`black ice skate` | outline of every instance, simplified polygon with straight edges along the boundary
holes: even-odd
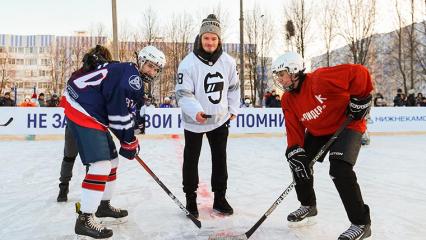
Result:
[[[349,228],[349,229],[344,232],[339,236],[338,240],[357,240],[366,239],[370,237],[371,235],[371,226],[370,224],[364,225],[358,225],[352,224]]]
[[[215,210],[219,213],[225,215],[232,215],[233,213],[233,209],[227,201],[225,197],[225,192],[215,192],[214,198],[213,209]]]
[[[289,227],[300,227],[315,224],[315,218],[314,218],[317,214],[317,210],[316,206],[301,206],[295,211],[290,213],[287,218]]]
[[[94,217],[93,214],[87,213],[83,213],[80,211],[77,218],[75,226],[75,232],[77,235],[77,239],[93,239],[91,238],[98,239],[108,239],[113,236],[113,231],[110,229],[103,227],[98,223],[96,222]]]
[[[186,193],[186,209],[196,218],[200,217],[199,216],[199,214],[197,206],[196,197],[197,199],[197,195],[194,191],[194,193]]]
[[[60,183],[59,186],[59,193],[57,197],[57,202],[65,202],[69,199],[67,199],[67,195],[69,192],[69,184],[67,183]]]
[[[119,224],[127,222],[128,211],[126,210],[116,208],[110,205],[110,201],[108,200],[102,200],[95,214],[96,217],[99,218],[101,224]]]

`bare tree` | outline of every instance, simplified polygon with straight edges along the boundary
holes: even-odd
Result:
[[[255,103],[256,97],[257,88],[259,80],[258,77],[258,71],[257,67],[259,59],[259,49],[258,44],[260,41],[260,36],[259,32],[260,26],[260,17],[261,15],[256,5],[255,5],[251,11],[246,11],[247,13],[245,17],[245,31],[247,38],[248,44],[255,46],[252,50],[248,52],[249,68],[250,69],[249,74],[249,78],[251,97],[253,103]]]
[[[150,7],[143,12],[142,28],[143,36],[144,41],[149,45],[158,40],[159,36],[159,27],[157,19],[157,13]]]
[[[129,28],[130,24],[126,21],[124,21],[120,23],[119,32],[119,61],[125,61],[135,62],[136,58],[135,52],[139,51],[137,50],[135,42],[131,42],[132,36],[131,30]]]
[[[100,22],[96,24],[92,24],[89,29],[89,32],[90,36],[98,36],[96,37],[108,36],[108,32],[106,26],[102,23]]]
[[[296,47],[297,51],[304,57],[305,55],[307,43],[310,41],[310,37],[308,36],[308,32],[312,16],[312,9],[307,0],[291,0],[288,5],[286,5],[284,10],[285,14],[285,19],[286,25],[290,20],[294,26],[294,40]],[[290,36],[286,30],[287,28],[286,26],[284,33],[286,38]]]
[[[190,43],[192,43],[196,34],[195,33],[195,25],[193,19],[189,13],[183,13],[178,15],[173,15],[166,29],[165,35],[168,43],[164,50],[168,62],[164,70],[163,75],[165,78],[163,82],[164,87],[162,88],[163,90],[160,94],[160,99],[164,96],[169,96],[173,90],[175,85],[177,71],[179,64],[184,57],[189,53],[190,49]]]
[[[402,79],[402,83],[404,90],[405,94],[407,91],[407,68],[405,58],[406,54],[405,53],[405,38],[404,40],[405,35],[403,32],[405,24],[406,24],[403,17],[401,13],[400,7],[398,3],[398,0],[396,0],[395,3],[395,7],[397,15],[397,30],[395,30],[395,38],[397,55],[396,60],[398,67],[398,69],[401,75]]]
[[[0,86],[0,94],[2,94],[4,88],[5,89],[6,88],[9,80],[11,80],[10,72],[9,59],[9,54],[6,49],[7,48],[4,48],[4,52],[0,52],[0,77],[1,81]]]
[[[272,20],[269,14],[265,12],[265,14],[261,16],[261,27],[260,31],[261,35],[260,50],[261,55],[260,53],[261,59],[260,57],[261,69],[261,75],[260,88],[259,99],[262,99],[264,94],[265,86],[267,82],[268,78],[267,77],[267,65],[269,59],[271,59],[267,57],[269,54],[269,50],[271,46],[273,39],[273,32],[274,32]]]
[[[343,5],[341,13],[344,14],[339,18],[342,30],[340,34],[345,40],[349,47],[351,55],[352,55],[353,63],[364,64],[366,63],[374,29],[376,10],[376,0],[347,0]]]
[[[70,66],[71,62],[71,53],[63,46],[57,46],[51,45],[49,49],[49,56],[50,58],[48,63],[49,65],[48,72],[50,75],[52,84],[51,85],[51,89],[49,89],[49,92],[57,93],[61,92],[62,89],[66,80],[65,79],[69,73]]]
[[[157,21],[157,13],[150,7],[149,7],[143,12],[142,29],[142,38],[147,45],[151,45],[156,42],[160,41],[159,25]],[[155,82],[150,82],[147,87],[147,92],[153,94],[153,93],[155,86],[154,87]]]
[[[397,62],[398,70],[400,72],[402,79],[402,83],[399,83],[403,86],[405,93],[410,89],[415,89],[419,82],[425,79],[425,69],[424,56],[421,52],[424,48],[425,40],[420,36],[426,36],[420,29],[421,24],[416,25],[414,15],[420,6],[416,4],[414,0],[410,0],[409,8],[410,8],[409,20],[405,16],[399,1],[395,1],[395,7],[397,15],[396,24],[397,24],[397,28],[394,39],[396,51],[395,61]]]
[[[262,101],[267,79],[267,63],[269,58],[267,57],[272,44],[274,28],[273,27],[272,20],[269,13],[264,11],[259,6],[255,5],[251,11],[247,11],[245,27],[246,36],[249,44],[256,47],[250,47],[250,51],[248,54],[250,73],[249,71],[250,82],[251,97],[254,104],[257,100]],[[257,66],[260,62],[260,79]]]
[[[337,1],[335,0],[326,0],[322,10],[321,17],[321,25],[323,28],[323,38],[324,44],[326,51],[326,60],[327,66],[330,66],[330,62],[332,45],[333,41],[337,34],[336,31],[337,14],[336,9]]]

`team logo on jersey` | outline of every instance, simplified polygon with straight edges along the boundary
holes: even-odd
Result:
[[[222,97],[222,93],[224,86],[223,76],[218,72],[217,72],[213,74],[209,73],[207,74],[204,80],[204,88],[205,92],[208,97],[209,101],[214,104],[217,104],[221,101]]]
[[[328,99],[326,98],[321,97],[321,94],[317,95],[315,95],[315,97],[322,105],[324,102],[325,101]]]
[[[303,121],[308,121],[318,119],[323,112],[326,108],[325,100],[326,102],[327,100],[327,98],[322,97],[320,93],[319,95],[314,95],[315,99],[319,102],[319,105],[315,106],[314,108],[307,111],[302,114],[302,118],[300,119],[303,123]]]
[[[134,89],[135,90],[141,90],[142,86],[142,83],[140,77],[137,75],[132,75],[129,79],[129,83],[130,87]]]

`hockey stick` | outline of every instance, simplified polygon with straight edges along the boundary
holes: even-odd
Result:
[[[192,222],[199,228],[201,228],[201,222],[190,213],[189,212],[186,208],[175,196],[162,182],[152,171],[141,158],[137,155],[136,154],[135,158],[143,167],[154,179],[161,187],[173,200],[179,207],[184,213],[185,211],[186,216],[191,219]]]
[[[259,227],[266,219],[277,207],[281,203],[285,197],[289,194],[296,184],[294,180],[292,182],[284,191],[272,205],[255,224],[254,226],[249,229],[246,233],[234,236],[210,236],[208,240],[247,240]],[[347,126],[353,119],[349,116],[329,140],[321,148],[312,161],[313,165],[328,149],[334,142],[340,134]]]
[[[13,121],[13,117],[11,117],[6,123],[2,124],[0,124],[0,126],[7,126]]]

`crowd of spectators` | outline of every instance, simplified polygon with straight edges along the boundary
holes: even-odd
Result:
[[[27,95],[22,102],[15,103],[14,99],[11,94],[11,92],[5,92],[0,98],[0,107],[4,106],[37,107],[58,107],[60,99],[57,94],[53,94],[46,99],[45,93],[36,94],[35,92],[32,96]],[[415,93],[414,89],[409,90],[407,96],[401,89],[397,89],[397,93],[393,99],[393,104],[388,103],[381,93],[376,93],[374,97],[373,103],[375,107],[380,107],[393,106],[397,107],[410,106],[426,106],[426,99],[421,92]],[[267,91],[264,96],[263,102],[262,106],[269,108],[281,108],[281,97],[274,89],[271,91]],[[171,97],[165,97],[162,103],[157,105],[152,97],[147,97],[145,102],[148,107],[171,108],[176,107]],[[250,97],[246,95],[241,104],[241,108],[249,108],[254,106]]]
[[[58,107],[59,105],[59,96],[56,94],[52,94],[48,100],[45,99],[45,93],[40,93],[37,97],[37,93],[33,93],[32,96],[28,95],[24,96],[24,97],[23,101],[15,103],[15,101],[12,96],[10,92],[5,92],[3,96],[0,96],[0,107],[8,107],[12,106],[25,107]]]
[[[388,106],[401,107],[408,106],[406,107],[415,106],[415,107],[422,106],[426,106],[426,99],[421,92],[415,94],[415,90],[413,89],[409,90],[407,95],[403,93],[402,89],[397,89],[397,93],[393,99],[393,104],[388,104],[388,102],[386,101],[381,93],[376,93],[374,99],[374,106],[379,107],[384,107]]]

